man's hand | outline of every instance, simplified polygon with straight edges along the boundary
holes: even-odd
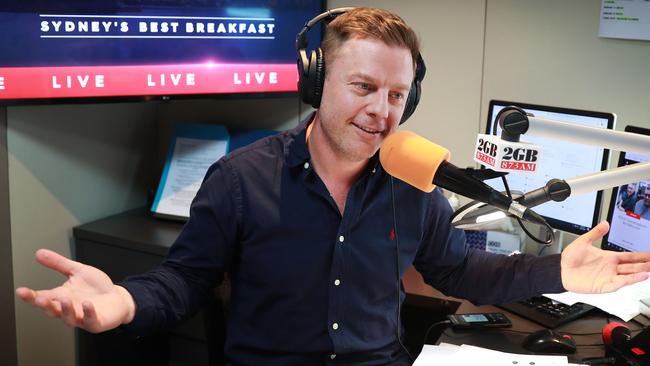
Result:
[[[130,322],[133,318],[135,310],[135,303],[128,291],[122,287],[115,285],[107,275],[99,269],[73,261],[49,250],[41,249],[35,253],[38,262],[44,266],[63,274],[69,278],[63,285],[52,289],[37,291],[23,287],[16,289],[16,293],[22,300],[42,309],[50,316],[60,318],[68,325],[81,328],[94,333],[106,331]]]
[[[593,242],[601,239],[609,231],[609,224],[605,220],[588,232],[578,238],[564,249],[561,255],[561,276],[564,287],[569,291],[580,293],[601,293],[615,291],[623,286],[642,281],[648,278],[648,273],[650,269],[650,252],[640,252],[636,253],[605,251],[593,246]]]

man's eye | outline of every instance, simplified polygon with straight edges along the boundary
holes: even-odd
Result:
[[[356,84],[357,88],[358,88],[362,90],[370,90],[371,88],[369,84],[365,83],[358,83]]]
[[[391,97],[396,100],[401,100],[405,97],[404,96],[403,94],[398,92],[393,92],[395,93],[391,93]]]

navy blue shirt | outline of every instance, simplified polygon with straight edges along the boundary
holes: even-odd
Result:
[[[429,284],[446,294],[468,299],[476,303],[499,303],[524,298],[544,292],[562,292],[558,256],[536,257],[521,255],[508,257],[467,249],[463,232],[450,226],[451,207],[439,190],[425,193],[389,176],[382,168],[376,156],[371,159],[365,171],[349,192],[342,216],[323,182],[312,168],[306,142],[306,122],[296,128],[262,140],[229,154],[211,167],[192,205],[189,219],[165,261],[155,270],[120,283],[134,296],[137,310],[131,329],[153,329],[173,324],[197,311],[228,272],[232,283],[232,290],[225,352],[230,365],[411,365],[410,361],[397,340],[397,303],[405,298],[398,279],[412,263]],[[399,268],[395,265],[399,247]]]

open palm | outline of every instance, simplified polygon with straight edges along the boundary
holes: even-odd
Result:
[[[22,287],[17,289],[16,293],[22,300],[42,309],[51,316],[60,318],[68,325],[82,328],[94,333],[108,330],[130,321],[133,315],[134,304],[130,295],[124,288],[114,285],[110,278],[103,272],[97,268],[73,261],[49,250],[42,249],[36,252],[37,261],[44,266],[61,273],[68,277],[67,281],[60,286],[52,289],[35,291],[29,288]]]
[[[615,291],[621,287],[647,279],[650,268],[650,253],[646,252],[632,253],[622,253],[602,250],[593,246],[593,242],[600,239],[607,233],[609,226],[607,222],[601,222],[589,232],[581,236],[563,250],[561,258],[561,272],[563,285],[567,290],[579,293],[602,293]]]

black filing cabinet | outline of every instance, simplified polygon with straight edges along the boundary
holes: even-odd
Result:
[[[220,292],[215,289],[215,299],[194,317],[172,329],[142,336],[134,334],[118,329],[100,334],[92,334],[82,330],[77,330],[77,347],[78,365],[83,366],[108,365],[159,365],[182,366],[219,365],[223,364],[223,343],[225,332],[224,310],[221,299],[217,296]],[[156,219],[145,208],[134,210],[75,227],[73,233],[75,241],[74,256],[80,262],[97,267],[106,272],[114,282],[121,280],[130,275],[140,274],[157,266],[165,256],[182,228],[183,223]]]

